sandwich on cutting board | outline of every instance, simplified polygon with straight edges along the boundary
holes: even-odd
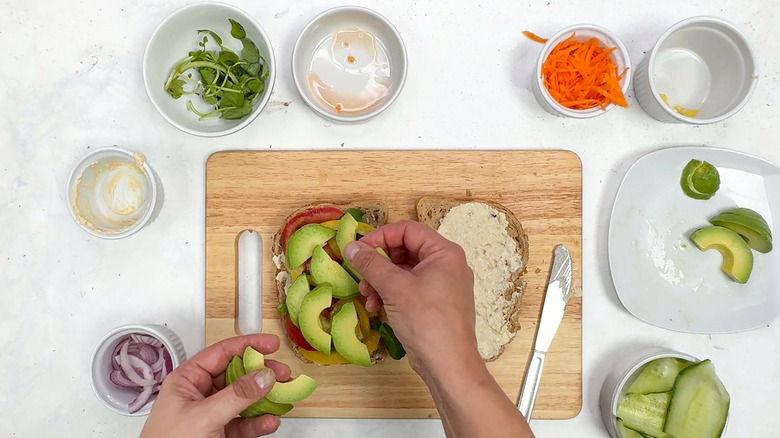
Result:
[[[387,223],[388,207],[380,201],[362,201],[347,205],[335,204],[314,204],[305,206],[290,214],[273,240],[273,260],[277,268],[276,285],[280,304],[277,308],[284,319],[286,332],[297,357],[304,362],[323,365],[354,364],[368,367],[384,359],[387,354],[398,360],[406,353],[387,322],[384,312],[366,312],[365,298],[359,294],[358,287],[361,277],[341,255],[346,244]]]
[[[416,202],[417,221],[434,228],[444,237],[460,245],[465,251],[468,264],[474,273],[474,294],[476,317],[476,331],[478,347],[481,357],[488,362],[498,358],[520,329],[519,319],[521,299],[526,285],[522,277],[527,265],[529,249],[528,238],[520,222],[508,209],[494,202],[483,200],[462,201],[457,199],[437,197],[423,197]]]

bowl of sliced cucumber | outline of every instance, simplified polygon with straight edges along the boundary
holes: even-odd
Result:
[[[708,359],[700,360],[690,355],[663,348],[654,348],[640,351],[618,362],[613,372],[608,375],[602,387],[599,400],[602,417],[608,431],[613,438],[644,438],[648,437],[665,438],[718,438],[723,436],[727,424],[730,400],[729,394],[715,372],[714,366]]]

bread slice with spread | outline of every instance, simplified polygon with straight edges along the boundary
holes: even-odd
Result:
[[[462,200],[439,197],[423,197],[416,202],[417,220],[435,229],[444,237],[458,244],[464,249],[468,263],[475,275],[474,293],[476,320],[475,327],[480,354],[485,361],[493,361],[499,357],[520,328],[519,316],[522,297],[526,284],[522,277],[528,263],[529,241],[520,221],[505,207],[495,202],[484,200]]]
[[[286,332],[297,357],[307,363],[330,365],[352,363],[364,366],[370,366],[382,360],[388,353],[393,357],[399,356],[403,350],[386,322],[382,321],[383,312],[366,312],[365,299],[358,292],[360,276],[341,255],[346,244],[387,223],[389,209],[380,201],[358,201],[349,204],[321,203],[305,206],[291,213],[273,239],[273,261],[277,269],[275,278],[279,302],[278,308],[284,320]]]

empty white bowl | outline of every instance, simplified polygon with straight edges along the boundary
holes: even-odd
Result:
[[[84,230],[95,236],[107,239],[119,239],[134,234],[151,220],[157,200],[157,189],[156,180],[151,168],[142,154],[117,147],[106,147],[94,151],[88,154],[77,163],[71,172],[67,188],[66,198],[71,216]]]
[[[304,102],[318,114],[328,120],[345,123],[353,123],[365,121],[377,115],[389,107],[399,95],[405,82],[407,70],[407,54],[401,35],[388,20],[377,12],[363,7],[345,6],[328,10],[313,19],[298,37],[292,54],[292,68],[295,85]]]
[[[166,327],[153,324],[132,324],[119,327],[106,334],[97,344],[91,357],[90,366],[90,383],[97,398],[109,409],[117,413],[130,416],[146,416],[151,410],[156,394],[152,395],[149,402],[138,411],[130,413],[128,409],[129,403],[139,394],[140,390],[136,389],[117,386],[109,380],[109,375],[112,370],[112,354],[115,348],[123,339],[131,334],[149,335],[159,340],[168,351],[174,369],[186,360],[186,353],[179,337],[172,331]]]
[[[164,19],[152,34],[145,50],[143,62],[143,77],[146,91],[154,107],[167,121],[180,130],[191,134],[209,137],[221,136],[233,133],[245,127],[255,119],[266,105],[270,98],[276,78],[274,54],[271,44],[266,34],[254,18],[239,8],[224,3],[212,2],[201,2],[191,4],[180,8]],[[207,104],[198,96],[184,95],[177,99],[172,98],[163,88],[175,64],[186,57],[190,51],[200,50],[198,44],[204,36],[196,31],[205,29],[213,31],[222,38],[223,45],[240,55],[242,47],[241,42],[230,35],[231,26],[228,19],[236,20],[245,29],[247,37],[252,40],[267,63],[266,67],[269,72],[262,95],[255,99],[252,113],[240,120],[226,120],[215,116],[199,121],[199,116],[187,109],[187,102],[191,100],[194,106],[202,112],[210,112],[214,107]],[[207,49],[212,50],[217,49],[210,35]],[[198,74],[192,70],[194,79],[198,79]]]
[[[605,109],[599,107],[582,110],[570,109],[557,102],[548,91],[544,83],[545,79],[542,73],[543,65],[549,55],[556,46],[573,35],[575,40],[584,42],[594,37],[598,39],[602,48],[617,48],[609,55],[616,66],[618,76],[627,68],[619,83],[624,95],[628,92],[632,71],[628,51],[620,39],[614,33],[600,26],[589,24],[578,24],[563,29],[551,37],[544,45],[539,55],[536,65],[532,88],[534,95],[542,108],[556,116],[582,119],[594,117],[602,114],[616,106],[613,102],[607,105]]]
[[[660,121],[673,123],[708,124],[722,121],[738,112],[747,102],[755,89],[758,78],[757,64],[751,45],[744,35],[731,23],[716,17],[693,17],[675,24],[662,35],[637,68],[634,87],[639,103],[648,114]],[[699,110],[697,115],[690,117],[675,111],[674,106],[689,110]],[[662,99],[661,94],[666,96],[668,104]]]

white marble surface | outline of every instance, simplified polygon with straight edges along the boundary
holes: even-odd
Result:
[[[273,42],[280,71],[270,105],[247,129],[228,137],[209,139],[190,136],[168,125],[149,104],[141,79],[141,59],[148,36],[162,19],[186,1],[3,0],[0,16],[0,103],[0,282],[0,436],[137,436],[144,419],[115,416],[92,395],[87,376],[89,357],[96,341],[114,326],[134,322],[165,323],[181,336],[190,355],[202,348],[204,311],[204,162],[212,152],[228,149],[515,148],[572,149],[583,159],[583,276],[584,288],[583,357],[583,410],[574,420],[531,422],[538,437],[606,437],[598,412],[597,391],[613,359],[641,345],[661,345],[712,359],[733,398],[728,437],[772,437],[780,425],[774,401],[780,386],[780,323],[745,333],[715,336],[678,334],[646,325],[628,314],[618,302],[608,272],[606,246],[608,217],[617,187],[628,166],[642,154],[670,144],[705,144],[746,151],[780,164],[776,131],[780,116],[780,63],[778,5],[772,0],[708,0],[605,3],[597,0],[497,0],[489,2],[357,1],[386,15],[401,31],[409,52],[409,78],[400,99],[382,116],[362,126],[333,126],[314,115],[300,100],[291,81],[290,58],[296,35],[315,14],[340,3],[232,0],[259,20]],[[618,109],[589,121],[563,120],[542,112],[530,92],[531,69],[540,47],[520,35],[525,28],[546,36],[577,21],[603,25],[621,36],[635,63],[665,29],[680,19],[696,15],[716,15],[729,19],[743,29],[756,48],[761,76],[756,93],[744,110],[724,123],[700,127],[661,124],[644,114],[631,93],[629,110]],[[163,182],[164,205],[156,220],[138,234],[119,242],[92,238],[72,222],[63,199],[67,177],[73,164],[90,149],[113,144],[143,152]],[[277,436],[444,436],[437,421],[344,421],[284,419]]]

